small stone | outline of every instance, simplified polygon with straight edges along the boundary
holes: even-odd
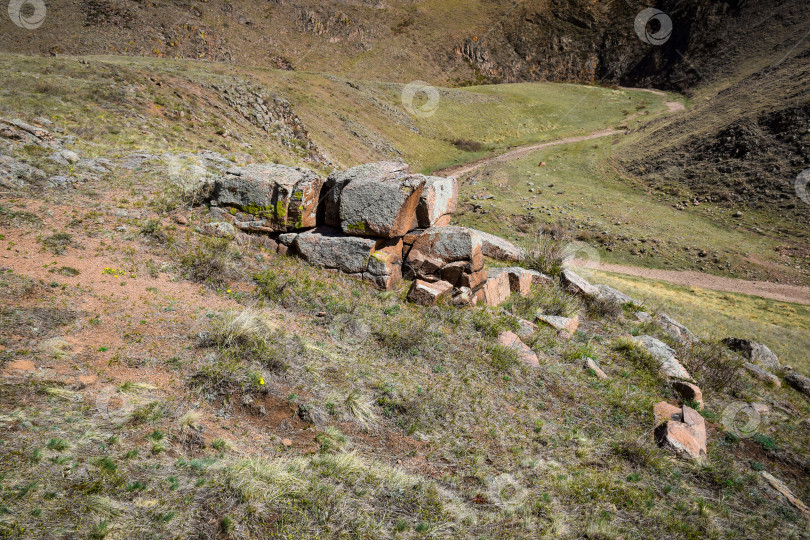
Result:
[[[519,336],[510,331],[507,331],[500,334],[498,340],[500,344],[513,350],[517,353],[521,361],[530,366],[539,367],[539,359],[532,349],[525,344],[519,337]]]
[[[745,362],[743,366],[750,375],[761,381],[779,388],[782,386],[781,380],[777,376],[758,366],[749,362]]]
[[[600,367],[595,360],[590,358],[586,358],[584,367],[588,370],[595,374],[598,378],[604,380],[609,378]]]
[[[574,334],[578,328],[580,320],[578,315],[576,315],[572,318],[538,314],[537,319],[560,332],[566,332],[570,337]]]
[[[285,438],[281,440],[281,444],[286,447],[291,447],[293,443],[292,440],[288,439],[289,438]]]
[[[181,225],[185,225],[188,223],[188,219],[184,216],[179,214],[174,216],[174,220],[177,224]]]
[[[654,409],[654,414],[658,417],[662,414],[669,414],[671,419],[665,421],[656,427],[654,432],[655,440],[660,446],[670,448],[680,455],[686,456],[698,461],[704,460],[707,453],[706,445],[707,441],[704,419],[698,412],[684,404],[681,414],[682,421],[675,419],[672,406],[666,407],[659,404]]]
[[[671,385],[674,391],[681,396],[683,400],[697,403],[702,410],[705,407],[701,389],[696,385],[692,383],[681,381],[673,381]]]

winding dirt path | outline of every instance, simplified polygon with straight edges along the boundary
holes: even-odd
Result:
[[[615,135],[623,134],[624,130],[604,129],[584,135],[568,137],[540,143],[534,143],[518,147],[501,154],[484,158],[435,171],[433,174],[441,176],[453,176],[457,178],[475,172],[480,169],[496,163],[503,163],[515,160],[541,149]],[[669,112],[676,112],[685,110],[683,103],[667,101],[663,101]],[[666,98],[666,93],[658,90],[638,88],[619,87],[623,90],[646,92]],[[635,113],[624,119],[625,123],[637,117],[640,113]]]
[[[810,305],[810,287],[762,281],[753,281],[724,277],[693,271],[681,271],[654,269],[591,261],[577,260],[576,265],[603,271],[656,280],[684,286],[692,286],[715,291],[738,293],[780,301],[806,305]]]
[[[595,264],[584,261],[576,261],[579,265],[615,273],[657,280],[679,285],[697,287],[710,290],[745,294],[779,301],[810,305],[810,287],[761,281],[753,281],[722,277],[694,271],[671,271],[604,263]],[[473,173],[485,167],[498,163],[504,163],[515,160],[541,149],[625,133],[621,130],[605,129],[580,136],[569,137],[541,143],[535,143],[515,148],[499,155],[484,158],[471,162],[446,168],[432,173],[438,175],[460,177]],[[623,90],[647,92],[665,98],[664,104],[667,108],[667,112],[674,113],[685,110],[685,106],[679,102],[667,101],[665,92],[652,89],[619,87]],[[639,115],[637,113],[626,118],[625,123]]]

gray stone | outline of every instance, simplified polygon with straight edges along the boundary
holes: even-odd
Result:
[[[251,225],[240,228],[262,232],[278,232],[312,227],[316,226],[318,203],[323,180],[311,171],[299,168],[292,168],[274,164],[258,164],[228,170],[226,174],[216,179],[213,197],[218,205],[236,208],[252,217],[246,220]]]
[[[785,376],[785,382],[793,388],[809,397],[810,397],[810,378],[802,375],[794,371],[792,371]]]
[[[778,358],[766,345],[744,339],[736,338],[727,338],[722,341],[728,348],[740,354],[749,361],[766,369],[772,371],[780,371],[782,367]]]
[[[402,251],[402,239],[377,239],[349,236],[334,228],[321,227],[300,234],[296,237],[293,246],[302,258],[311,264],[357,276],[372,282],[380,288],[389,289],[401,279]]]
[[[578,315],[571,318],[556,316],[538,314],[537,319],[560,332],[566,332],[569,339],[576,331],[580,321]]]
[[[350,183],[355,180],[379,180],[395,178],[409,173],[409,168],[407,164],[399,162],[378,162],[357,166],[346,170],[333,173],[328,177],[324,185],[320,211],[323,215],[322,221],[326,226],[341,228],[340,209],[340,202],[342,190]]]
[[[656,318],[656,320],[663,330],[673,338],[683,343],[695,343],[700,340],[687,328],[667,315],[665,314],[659,314]]]
[[[508,241],[492,234],[473,229],[482,238],[482,249],[485,256],[496,260],[517,262],[521,261],[525,258],[526,254],[524,250]]]
[[[279,235],[277,239],[279,243],[283,245],[288,246],[292,245],[299,233],[285,233]]]
[[[342,230],[347,234],[386,238],[401,237],[411,230],[416,220],[416,209],[425,186],[425,178],[420,175],[399,175],[395,176],[368,178],[360,178],[354,179],[343,187],[340,195],[339,210]]]
[[[694,382],[692,377],[676,358],[674,350],[666,344],[659,340],[649,335],[642,335],[633,340],[640,345],[656,359],[660,364],[659,371],[666,377],[672,379],[679,379],[691,382]]]
[[[589,282],[572,271],[568,269],[564,269],[560,275],[561,282],[566,289],[573,293],[581,296],[593,298],[598,296],[600,293],[599,289],[591,284]]]
[[[234,237],[236,232],[234,227],[231,223],[223,222],[206,223],[202,227],[203,234],[210,236],[222,238],[230,238]]]
[[[596,285],[596,287],[599,291],[601,297],[620,305],[629,304],[639,305],[640,304],[631,297],[612,287],[601,284]]]
[[[777,376],[762,368],[750,362],[745,362],[743,366],[753,377],[767,384],[770,384],[776,387],[781,387],[781,380]]]

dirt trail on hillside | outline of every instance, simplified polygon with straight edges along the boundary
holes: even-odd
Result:
[[[543,143],[536,143],[529,145],[519,147],[502,154],[451,167],[434,172],[433,174],[441,176],[452,176],[459,177],[471,173],[495,163],[507,162],[515,160],[537,150],[555,146],[584,141],[623,133],[621,130],[610,129],[606,129],[581,136],[569,137]]]
[[[461,177],[493,164],[512,161],[525,156],[535,151],[550,147],[579,142],[624,133],[624,130],[604,129],[586,135],[569,137],[541,143],[534,143],[518,147],[499,155],[485,158],[435,171],[433,174],[440,176],[448,176]],[[685,110],[684,104],[677,102],[664,101],[664,103],[670,113]],[[666,98],[666,92],[649,89],[620,87],[623,90],[642,91]],[[624,119],[625,123],[637,117],[640,113],[635,113]]]
[[[753,281],[724,277],[693,271],[676,271],[645,268],[606,263],[599,263],[577,260],[575,264],[590,268],[610,272],[656,280],[684,286],[692,286],[717,291],[739,293],[786,302],[810,305],[810,287],[761,281]]]

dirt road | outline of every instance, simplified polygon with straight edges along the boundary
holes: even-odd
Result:
[[[606,263],[602,262],[598,263],[578,260],[575,264],[589,268],[610,272],[656,280],[684,286],[692,286],[710,290],[745,294],[779,301],[810,305],[810,287],[769,282],[761,281],[753,281],[724,277],[693,271],[675,271],[645,268]]]
[[[541,143],[534,143],[518,147],[496,156],[489,157],[439,170],[432,173],[441,176],[454,176],[458,178],[493,164],[508,162],[525,156],[535,151],[550,147],[579,142],[625,133],[621,130],[611,129],[605,129],[585,135],[569,137]],[[670,113],[685,110],[683,103],[666,101],[664,103]],[[642,91],[666,98],[666,93],[661,91],[649,89],[620,87],[623,90]],[[626,122],[638,116],[638,112],[623,120]]]

